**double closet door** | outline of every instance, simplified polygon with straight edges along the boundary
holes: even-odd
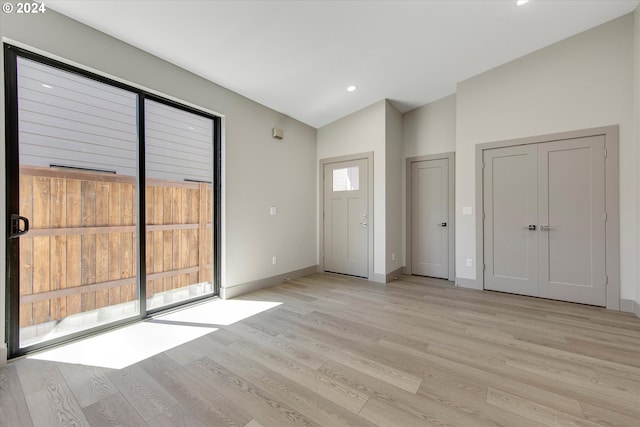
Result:
[[[606,306],[605,229],[606,216],[605,201],[605,148],[604,135],[485,150],[483,158],[484,244],[485,269],[484,274],[485,289],[602,306]]]

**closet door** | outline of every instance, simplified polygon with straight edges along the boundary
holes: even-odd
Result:
[[[484,152],[484,207],[485,211],[484,230],[485,240],[484,244],[485,270],[484,285],[486,289],[534,296],[538,296],[538,270],[537,191],[537,147],[533,144],[488,150]]]
[[[547,298],[604,306],[606,302],[605,269],[605,182],[604,135],[538,144],[539,204],[539,296]]]
[[[449,163],[448,158],[416,162],[412,163],[412,239],[412,274],[448,279],[449,271]]]

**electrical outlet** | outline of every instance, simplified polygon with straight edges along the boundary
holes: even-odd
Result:
[[[276,265],[277,261],[277,257],[275,256],[273,256],[272,259],[272,264],[275,265]]]
[[[467,258],[466,261],[466,267],[473,267],[473,259],[471,258]]]

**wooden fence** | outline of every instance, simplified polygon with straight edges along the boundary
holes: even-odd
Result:
[[[136,283],[136,190],[135,177],[93,172],[35,167],[20,167],[20,214],[30,219],[30,232],[20,239],[20,326],[24,327],[61,319],[73,314],[136,300],[138,294]],[[212,282],[212,189],[210,184],[149,179],[146,183],[146,258],[147,296],[197,283]]]

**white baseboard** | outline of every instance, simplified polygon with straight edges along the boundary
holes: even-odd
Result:
[[[7,348],[6,344],[2,344],[0,347],[0,368],[2,368],[6,366],[7,360]]]
[[[482,290],[482,288],[477,280],[473,279],[464,278],[456,277],[455,282],[457,287],[458,286],[464,288],[474,289],[478,290]]]
[[[620,311],[632,313],[636,315],[638,317],[640,317],[640,304],[637,302],[633,300],[623,299],[621,299],[620,304]]]
[[[387,274],[385,278],[385,283],[389,283],[389,282],[397,279],[403,274],[404,268],[405,267],[401,267]]]
[[[309,267],[270,277],[228,287],[224,287],[220,289],[220,297],[224,299],[230,299],[240,295],[244,294],[264,288],[274,286],[280,284],[285,281],[294,279],[315,273],[318,271],[318,266],[314,265]]]
[[[385,274],[382,274],[374,273],[373,277],[368,279],[369,280],[374,282],[383,284],[387,283]]]

